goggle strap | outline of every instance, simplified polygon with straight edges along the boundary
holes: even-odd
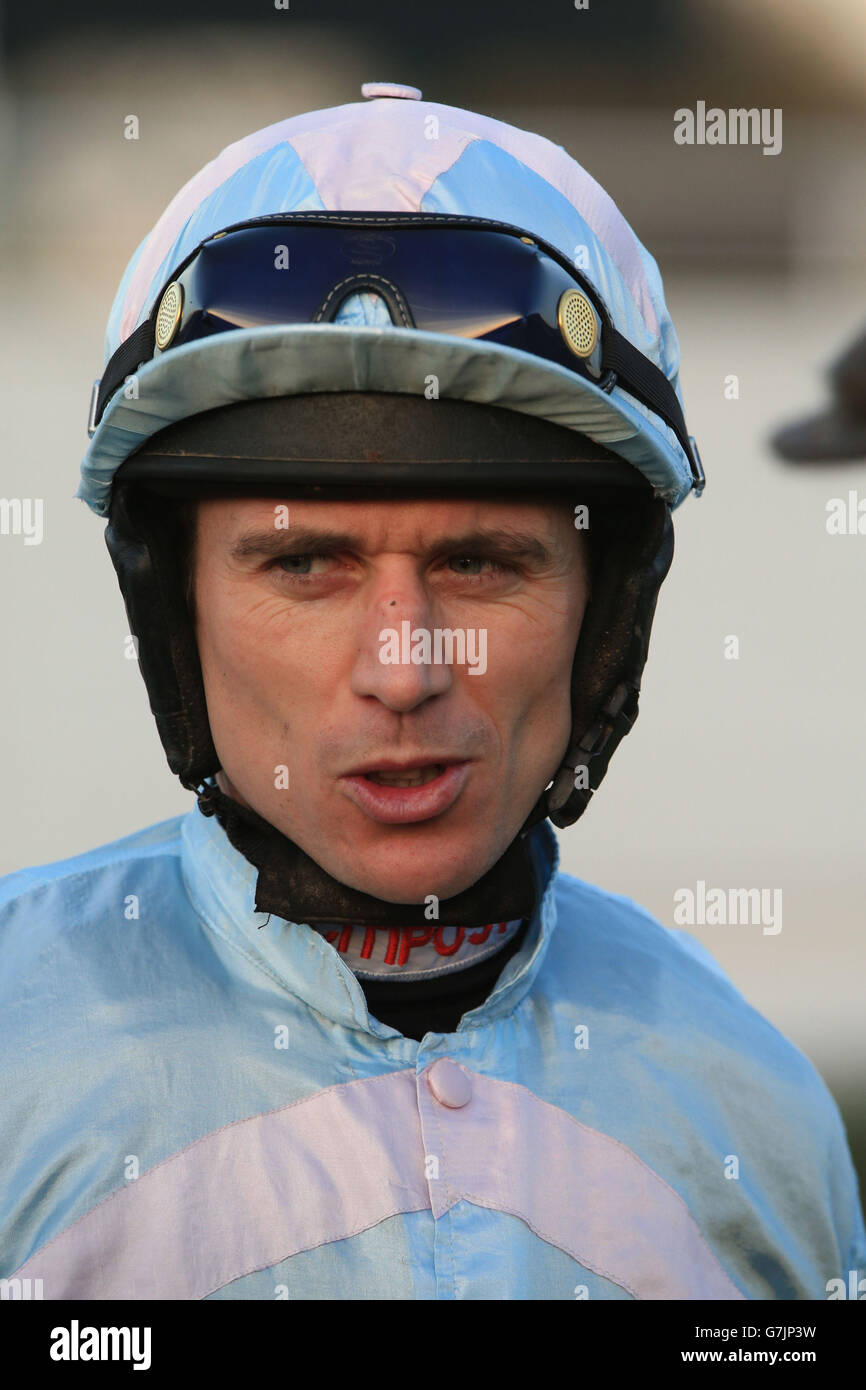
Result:
[[[116,350],[106,367],[100,382],[93,422],[97,426],[109,399],[124,382],[127,376],[134,373],[141,365],[152,358],[154,349],[156,312],[159,302],[159,298],[152,313]]]
[[[673,430],[689,461],[693,476],[697,479],[698,469],[693,456],[682,408],[675,391],[668,378],[626,338],[611,326],[603,334],[602,372],[613,370],[620,379],[619,385],[659,415]]]

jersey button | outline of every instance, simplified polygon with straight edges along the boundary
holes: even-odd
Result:
[[[428,1074],[428,1083],[435,1099],[441,1104],[450,1108],[462,1108],[470,1101],[472,1094],[471,1082],[465,1071],[450,1059],[439,1059],[433,1064]]]

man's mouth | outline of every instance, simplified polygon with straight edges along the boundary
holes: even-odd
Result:
[[[342,776],[340,782],[345,794],[372,820],[387,824],[417,823],[441,815],[452,807],[463,791],[466,784],[471,763],[465,760],[418,761],[378,766],[373,762]]]
[[[362,774],[369,780],[385,786],[408,787],[421,786],[435,779],[444,771],[445,764],[439,763],[432,763],[417,768],[398,771],[391,771],[379,769],[369,771]]]

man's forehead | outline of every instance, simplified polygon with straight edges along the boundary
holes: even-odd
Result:
[[[511,496],[378,498],[238,497],[202,499],[197,505],[201,528],[219,533],[224,539],[233,540],[243,533],[275,530],[283,533],[320,528],[354,534],[370,543],[397,535],[428,545],[435,536],[475,530],[518,528],[549,536],[561,529],[563,520],[571,517],[572,506],[555,495],[518,495]]]

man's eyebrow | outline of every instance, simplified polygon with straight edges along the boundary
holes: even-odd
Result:
[[[510,528],[481,527],[455,536],[444,537],[431,548],[431,554],[462,552],[471,553],[478,550],[492,551],[500,558],[539,564],[549,564],[553,558],[552,550],[533,533]]]
[[[293,526],[289,529],[268,529],[241,533],[230,549],[230,559],[239,560],[252,557],[267,558],[285,554],[290,552],[303,553],[308,551],[341,550],[357,548],[358,538],[346,533],[329,529]]]
[[[297,554],[364,550],[363,537],[327,528],[294,526],[285,530],[270,529],[243,532],[231,546],[230,559],[237,560],[252,558],[272,558],[290,553]],[[533,533],[498,527],[479,527],[456,535],[441,535],[424,548],[427,559],[446,553],[463,552],[470,553],[480,550],[493,551],[502,558],[542,565],[550,563],[553,557],[552,550]]]

